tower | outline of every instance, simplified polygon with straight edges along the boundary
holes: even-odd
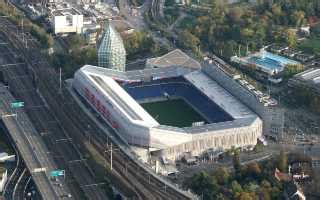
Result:
[[[109,68],[121,71],[125,71],[126,57],[126,53],[122,39],[118,32],[107,22],[106,22],[104,27],[104,31],[102,37],[98,43],[97,47],[98,57],[98,66],[100,67]]]

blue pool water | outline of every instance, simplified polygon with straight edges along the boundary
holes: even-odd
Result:
[[[273,54],[269,52],[264,51],[262,52],[261,52],[259,56],[257,56],[255,55],[247,58],[247,61],[250,63],[258,65],[262,67],[264,67],[271,70],[279,70],[283,69],[284,66],[290,64],[294,65],[295,64],[300,64],[300,63],[290,59],[277,55]]]

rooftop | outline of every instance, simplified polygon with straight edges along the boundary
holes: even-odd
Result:
[[[234,118],[236,119],[241,118],[245,118],[249,116],[254,116],[254,114],[245,106],[223,88],[220,85],[203,73],[199,71],[196,71],[185,75],[186,79],[192,83],[201,91],[224,110]]]
[[[81,15],[81,13],[77,10],[74,8],[66,8],[64,9],[60,9],[52,11],[52,14],[55,16],[60,16],[75,15]]]
[[[307,70],[294,76],[291,80],[291,82],[294,81],[298,81],[299,83],[308,85],[316,89],[320,94],[320,68],[311,68]]]
[[[85,68],[82,68],[83,73],[87,76],[98,89],[102,91],[103,95],[108,96],[112,103],[114,105],[125,115],[130,119],[136,123],[142,123],[149,126],[155,126],[159,124],[139,105],[131,96],[126,93],[124,89],[120,86],[111,78],[99,73],[94,73],[86,71]]]
[[[151,65],[158,67],[178,66],[190,68],[195,69],[200,69],[201,67],[200,63],[195,60],[187,55],[187,54],[183,52],[179,49],[176,49],[160,57],[148,59],[147,63],[148,62]]]
[[[320,87],[320,68],[313,68],[296,75],[296,77],[305,81],[307,81],[315,85]]]

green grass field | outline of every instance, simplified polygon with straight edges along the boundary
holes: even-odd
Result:
[[[182,99],[174,99],[176,100],[171,100],[155,102],[145,103],[141,104],[142,107],[153,117],[161,124],[164,125],[179,127],[187,127],[191,126],[193,122],[198,122],[203,121],[207,121],[196,111],[186,102]]]
[[[298,47],[302,50],[306,51],[306,52],[315,54],[320,55],[320,37],[312,37],[303,41],[302,42]]]

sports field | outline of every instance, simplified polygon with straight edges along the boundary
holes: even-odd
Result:
[[[186,102],[182,99],[176,99],[174,100],[169,100],[156,102],[144,103],[140,105],[150,114],[150,115],[156,119],[156,121],[162,125],[165,125],[179,127],[191,127],[193,122],[199,122],[201,121],[208,122],[196,111]]]

